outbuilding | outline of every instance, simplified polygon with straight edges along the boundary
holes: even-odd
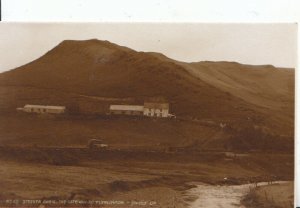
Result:
[[[22,108],[17,108],[17,110],[30,113],[45,113],[56,114],[60,114],[65,113],[66,107],[64,106],[55,106],[37,105],[33,105],[27,104]]]
[[[162,117],[160,118],[175,117],[169,113],[169,104],[167,103],[149,102],[145,102],[143,106],[141,105],[110,105],[110,114],[117,115],[137,115],[149,117]]]
[[[145,106],[135,105],[110,105],[110,114],[119,115],[143,115],[144,107]]]

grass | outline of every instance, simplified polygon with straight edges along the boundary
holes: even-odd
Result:
[[[282,184],[273,184],[254,188],[250,188],[249,193],[243,198],[242,203],[248,208],[254,208],[258,207],[265,208],[292,208],[293,206],[293,197],[294,199],[293,190],[293,183],[295,182],[291,181],[293,182],[289,182]]]

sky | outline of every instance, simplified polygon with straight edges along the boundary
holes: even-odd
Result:
[[[181,61],[189,62],[206,61],[234,61],[246,64],[259,65],[270,64],[279,67],[295,68],[297,55],[297,24],[228,24],[172,23],[73,23],[0,23],[0,72],[6,71],[28,63],[40,57],[64,40],[69,39],[77,40],[94,39],[107,40],[114,43],[131,48],[138,51],[145,51],[160,52],[171,58]]]

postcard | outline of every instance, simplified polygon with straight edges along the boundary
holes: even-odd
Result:
[[[268,24],[136,23],[1,23],[0,32],[0,207],[100,207],[207,208],[222,207],[226,208],[243,207],[293,207],[294,197],[294,146],[295,70],[297,58],[297,24]]]

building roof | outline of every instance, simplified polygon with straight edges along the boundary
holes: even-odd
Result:
[[[136,105],[110,105],[110,110],[114,110],[127,111],[139,111],[143,112],[144,108],[144,106]]]
[[[145,102],[144,105],[145,108],[149,108],[162,109],[169,109],[169,103],[163,103],[149,102]]]
[[[53,106],[39,105],[33,105],[27,104],[23,107],[26,108],[35,108],[46,109],[61,110],[65,110],[66,107],[64,106]]]

